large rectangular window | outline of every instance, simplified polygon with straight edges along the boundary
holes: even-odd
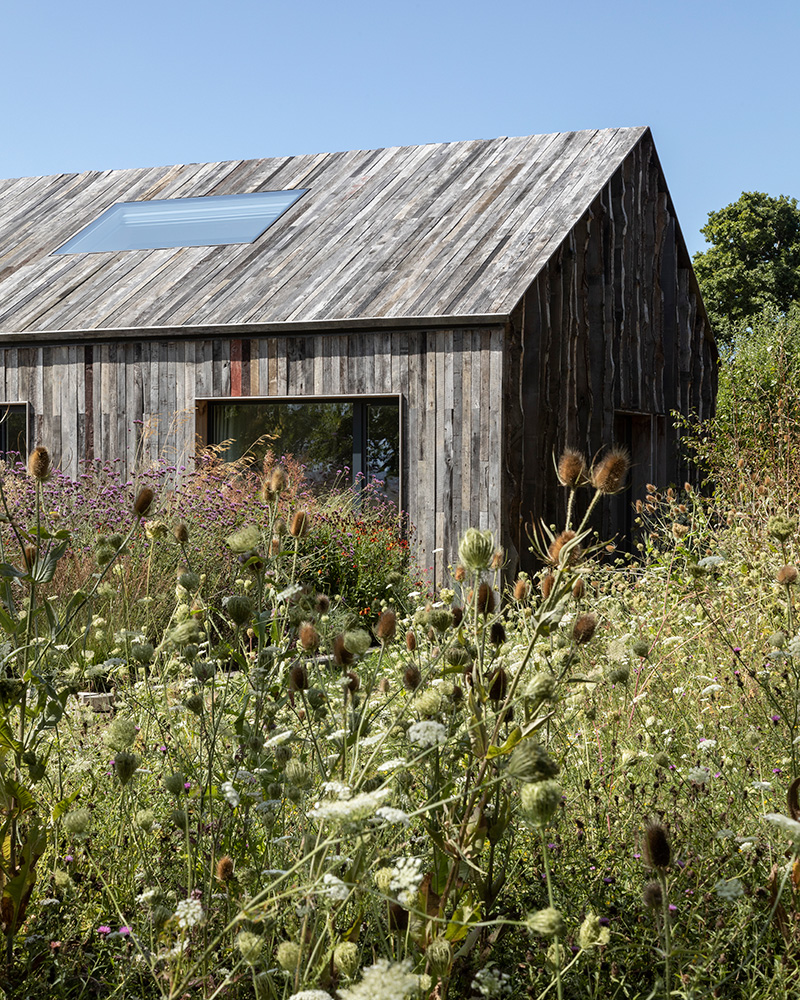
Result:
[[[18,454],[24,461],[27,457],[28,449],[27,435],[28,429],[28,407],[26,403],[10,403],[0,402],[0,456],[4,457],[7,453]]]
[[[400,506],[400,410],[398,397],[350,397],[334,398],[246,399],[205,401],[206,440],[211,444],[231,443],[224,454],[230,461],[250,456],[254,464],[260,465],[268,449],[278,458],[289,455],[305,466],[306,476],[313,485],[325,487],[337,482],[349,484],[377,480],[388,498]]]

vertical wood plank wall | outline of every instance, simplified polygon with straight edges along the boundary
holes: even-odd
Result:
[[[500,326],[471,329],[382,331],[225,339],[120,340],[90,344],[55,344],[0,350],[0,387],[7,401],[29,401],[32,409],[31,445],[45,444],[62,470],[75,478],[83,462],[114,463],[131,473],[138,463],[188,465],[195,450],[195,400],[200,397],[377,394],[402,394],[404,506],[416,528],[415,543],[419,567],[434,581],[443,581],[447,565],[455,562],[459,535],[470,526],[500,530],[503,510],[503,472],[502,468],[504,329]]]
[[[680,466],[671,410],[706,417],[712,415],[716,388],[716,348],[708,335],[687,255],[678,241],[677,226],[652,144],[639,144],[603,189],[529,289],[512,319],[504,391],[507,426],[505,461],[507,471],[508,523],[512,544],[521,550],[523,565],[530,565],[523,525],[533,519],[559,520],[565,513],[565,496],[553,473],[553,456],[566,446],[578,447],[591,457],[613,442],[625,415],[658,414],[668,433],[654,440],[653,465],[644,478],[666,477],[666,482],[683,482],[687,471]],[[628,492],[605,504],[601,530],[610,538],[622,521],[620,506],[636,500]]]

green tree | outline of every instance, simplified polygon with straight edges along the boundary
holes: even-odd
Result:
[[[736,329],[756,316],[766,307],[785,313],[793,301],[800,300],[800,211],[796,199],[783,196],[776,198],[760,192],[744,192],[737,201],[717,211],[710,212],[708,222],[701,230],[710,246],[708,250],[696,253],[692,262],[717,339],[729,344]]]

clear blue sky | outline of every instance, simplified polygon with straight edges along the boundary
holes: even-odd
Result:
[[[676,0],[659,4],[644,0],[408,0],[402,3],[356,0],[226,0],[135,0],[127,3],[93,0],[18,0],[5,6],[0,44],[5,93],[0,108],[0,177],[244,158],[617,126],[650,125],[690,251],[704,246],[699,230],[710,211],[735,200],[744,189],[800,197],[800,87],[797,66],[800,0]]]

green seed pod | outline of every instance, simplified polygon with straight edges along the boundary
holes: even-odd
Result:
[[[649,656],[650,646],[646,640],[640,639],[634,641],[631,647],[633,654],[641,658],[646,658]]]
[[[152,829],[155,821],[155,815],[153,811],[148,809],[137,810],[134,820],[135,825],[148,834]]]
[[[194,677],[200,684],[204,684],[213,678],[216,670],[216,663],[212,660],[195,660],[192,664],[192,672]]]
[[[431,973],[434,977],[444,978],[447,974],[451,965],[452,954],[450,945],[446,938],[439,937],[431,941],[425,953],[430,969]]]
[[[242,931],[237,935],[235,943],[237,948],[246,964],[250,966],[255,966],[258,962],[260,958],[263,946],[263,939],[256,934],[246,931]]]
[[[169,634],[169,640],[175,647],[182,647],[190,644],[195,644],[201,642],[202,634],[200,624],[196,617],[193,616],[188,618],[175,627]]]
[[[450,665],[455,666],[460,666],[464,667],[472,664],[472,657],[468,649],[462,646],[454,646],[447,649],[445,653],[445,658]]]
[[[360,629],[355,629],[344,633],[343,640],[345,649],[354,656],[363,656],[369,648],[371,644],[371,638],[368,632]]]
[[[140,764],[140,758],[135,754],[125,751],[123,751],[115,755],[115,770],[118,778],[123,786],[127,784],[133,776]]]
[[[79,808],[66,813],[63,818],[63,825],[66,831],[71,835],[79,837],[87,833],[91,818],[91,814],[89,810],[85,808]]]
[[[188,697],[184,703],[187,710],[198,716],[202,715],[204,704],[204,698],[199,694],[194,694]]]
[[[135,741],[137,734],[136,726],[132,720],[121,718],[115,718],[110,724],[104,734],[104,740],[109,747],[115,751],[122,751],[127,749],[132,746]]]
[[[131,656],[140,664],[146,665],[152,662],[154,651],[152,644],[146,642],[144,643],[134,643],[131,647]]]
[[[232,595],[225,599],[223,603],[224,609],[235,625],[242,626],[248,623],[252,620],[253,612],[252,600],[244,595]]]
[[[298,967],[302,956],[302,951],[299,945],[290,941],[283,941],[278,945],[277,952],[277,961],[280,967],[287,972],[294,973]]]
[[[360,967],[359,956],[360,958],[360,948],[355,942],[343,941],[336,945],[334,952],[334,966],[341,976],[347,979],[352,979]]]
[[[188,815],[185,810],[176,809],[171,811],[170,816],[170,822],[178,829],[183,832],[186,832],[188,821]]]
[[[532,933],[547,937],[561,937],[564,933],[565,927],[562,915],[557,909],[549,907],[528,915],[525,922],[528,930]]]
[[[532,826],[541,827],[546,827],[555,815],[562,801],[562,790],[560,784],[553,779],[522,785],[520,794],[521,804],[521,811],[524,819]]]
[[[446,632],[453,624],[453,618],[452,614],[448,609],[442,608],[437,608],[430,611],[427,616],[429,625],[440,634]]]
[[[289,760],[285,769],[285,779],[287,783],[302,789],[306,789],[310,787],[312,783],[312,774],[305,764],[298,760]]]
[[[169,793],[175,796],[179,796],[183,794],[185,790],[185,775],[181,772],[175,772],[164,777],[164,786]]]
[[[178,584],[191,594],[200,589],[200,577],[197,573],[190,571],[182,571],[178,577]]]
[[[489,568],[495,551],[495,543],[491,531],[483,531],[473,528],[468,528],[460,543],[458,551],[460,561],[464,567],[474,573],[479,573]]]
[[[545,780],[554,778],[559,772],[560,768],[547,751],[533,739],[527,739],[517,745],[511,755],[506,772],[509,776],[526,783],[540,782]]]

